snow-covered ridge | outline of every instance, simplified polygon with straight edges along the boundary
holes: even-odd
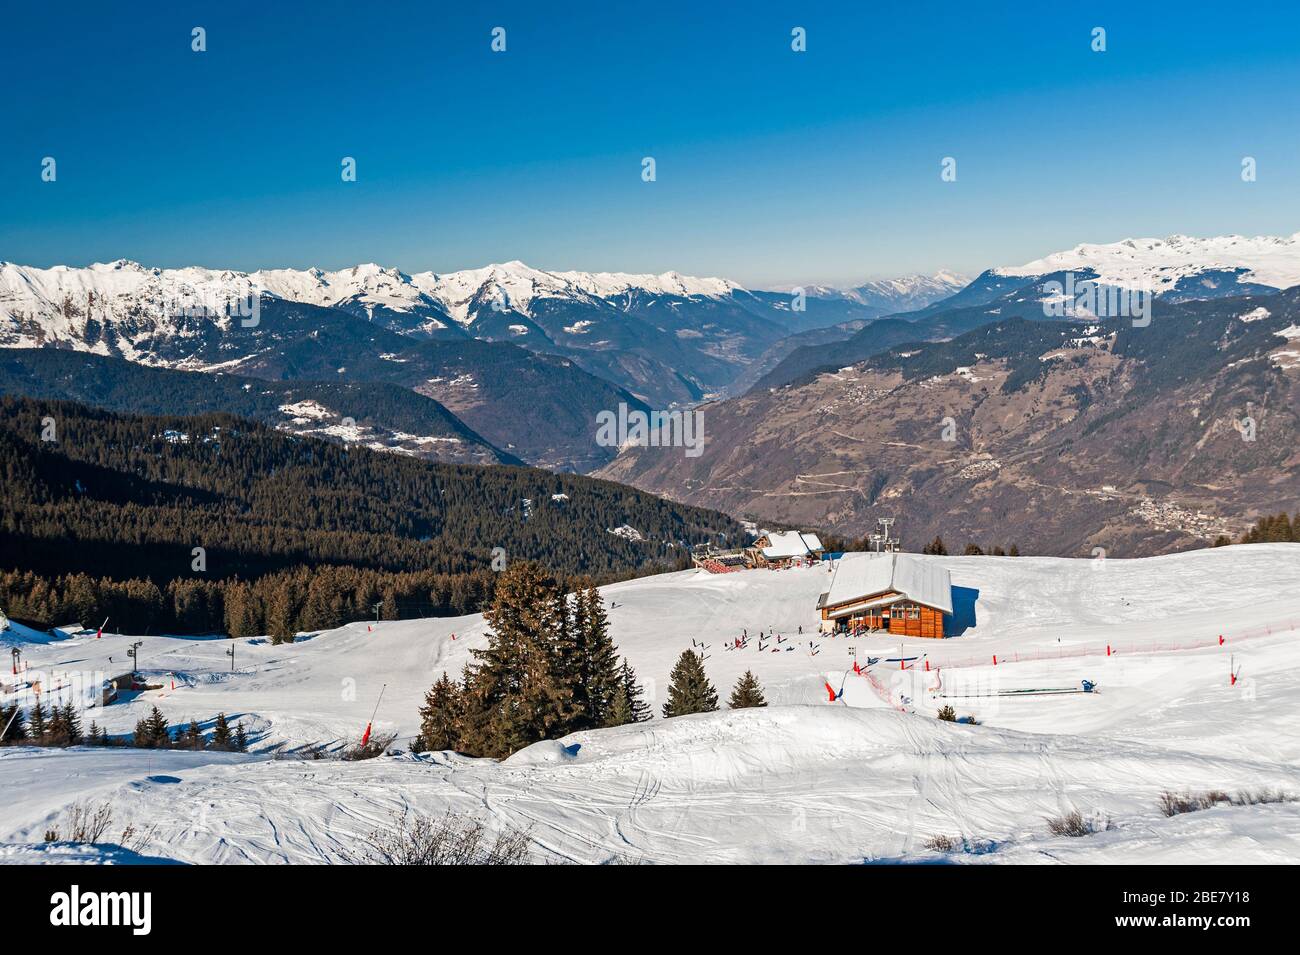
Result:
[[[427,272],[411,275],[413,285],[441,303],[452,317],[463,324],[471,320],[474,307],[492,303],[529,315],[532,302],[538,298],[606,299],[633,293],[687,297],[725,297],[746,289],[726,279],[691,277],[672,271],[658,275],[576,271],[552,272],[536,269],[515,260],[482,268],[442,274]]]
[[[840,288],[822,285],[806,285],[802,287],[808,296],[816,298],[844,299],[864,305],[899,311],[923,307],[954,294],[970,283],[969,277],[947,270],[941,270],[931,275],[915,274],[869,281],[851,288]]]
[[[1247,237],[1234,235],[1206,238],[1175,235],[1164,238],[1133,238],[1107,244],[1085,243],[1018,266],[992,269],[994,275],[1025,277],[1049,274],[1053,272],[1092,269],[1101,283],[1128,288],[1148,288],[1157,293],[1171,288],[1184,278],[1208,271],[1245,269],[1237,280],[1281,289],[1300,284],[1300,236],[1299,232],[1288,237],[1270,236]]]
[[[604,299],[635,293],[689,297],[723,297],[745,290],[736,283],[721,278],[697,278],[670,271],[661,275],[542,271],[517,261],[443,274],[425,272],[412,275],[371,263],[337,271],[276,269],[247,272],[191,267],[172,269],[150,268],[125,259],[78,268],[57,265],[49,270],[0,262],[0,322],[31,318],[53,324],[56,334],[61,319],[70,319],[65,302],[82,311],[89,305],[109,320],[126,311],[173,312],[187,306],[214,306],[264,294],[292,301],[321,306],[349,305],[407,313],[420,312],[435,326],[439,314],[467,324],[476,309],[498,301],[514,311],[526,313],[537,298]]]

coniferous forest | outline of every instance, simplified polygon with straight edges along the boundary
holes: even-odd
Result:
[[[236,636],[266,633],[278,639],[368,616],[390,619],[470,613],[486,607],[502,570],[518,560],[537,561],[564,584],[580,577],[602,582],[685,566],[692,543],[743,541],[740,524],[717,512],[676,504],[616,483],[522,467],[437,464],[280,432],[224,413],[181,417],[116,414],[75,403],[0,396],[0,611],[42,625],[111,618],[110,628],[133,634],[223,632]]]

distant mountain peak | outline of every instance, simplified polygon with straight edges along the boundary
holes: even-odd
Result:
[[[1100,283],[1131,288],[1148,288],[1157,293],[1169,291],[1187,279],[1209,272],[1236,272],[1238,284],[1288,288],[1300,283],[1300,231],[1290,236],[1262,236],[1248,237],[1234,234],[1205,238],[1179,234],[1158,238],[1129,238],[1111,243],[1084,243],[1021,265],[990,270],[995,276],[1028,277],[1064,271],[1094,271]]]

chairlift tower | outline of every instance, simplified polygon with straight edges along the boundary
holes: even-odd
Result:
[[[891,531],[892,525],[896,522],[896,518],[889,517],[887,518],[878,518],[877,524],[881,526],[882,530],[880,534],[872,535],[873,540],[878,539],[882,541],[883,545],[883,550],[889,552],[897,552],[899,549],[899,539],[891,536]]]

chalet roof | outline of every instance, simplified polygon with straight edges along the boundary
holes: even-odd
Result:
[[[901,593],[914,602],[953,614],[950,573],[932,561],[923,560],[914,555],[899,553],[854,553],[845,555],[838,562],[829,587],[818,604],[822,608],[862,600],[890,592]]]
[[[769,545],[762,549],[763,555],[769,559],[781,559],[807,556],[815,552],[821,551],[823,547],[817,535],[795,531],[775,532],[768,535]]]

